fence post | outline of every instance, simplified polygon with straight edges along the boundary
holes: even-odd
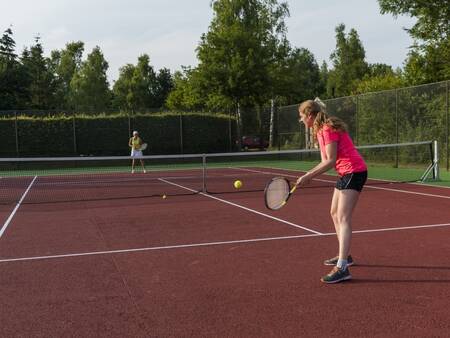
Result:
[[[241,136],[242,138],[241,121],[240,106],[239,102],[237,102],[236,109],[236,123],[237,127],[238,145],[238,151],[241,151],[242,149],[242,141]]]
[[[273,139],[274,125],[273,127],[274,121],[274,101],[275,100],[271,99],[270,117],[269,135],[269,147],[272,148],[273,144]]]
[[[232,114],[230,109],[228,119],[228,127],[229,145],[229,152],[232,152],[233,149],[231,148],[233,147],[232,142],[232,126],[231,122]]]
[[[179,118],[179,124],[180,136],[180,154],[182,154],[184,153],[183,136],[183,116],[181,112],[180,111]]]
[[[276,116],[277,118],[277,142],[278,150],[281,150],[281,145],[280,128],[280,116],[281,110],[279,106],[279,110],[278,108]]]
[[[128,124],[128,136],[130,139],[131,135],[131,120],[130,111],[127,110]]]
[[[17,157],[19,157],[20,156],[19,147],[18,127],[18,124],[17,111],[14,112],[15,116],[15,135],[16,153]]]
[[[396,139],[395,143],[399,143],[399,135],[398,116],[398,89],[396,89],[395,92],[395,141]],[[399,164],[399,152],[398,147],[396,147],[395,160],[395,168],[398,168]]]
[[[358,145],[358,121],[359,103],[359,95],[356,95],[356,104],[355,121],[355,144]]]
[[[76,156],[77,152],[77,146],[76,129],[75,113],[76,112],[72,111],[72,116],[73,134],[73,139],[74,153]]]
[[[450,150],[449,137],[450,139],[449,130],[450,126],[449,105],[449,83],[450,81],[447,81],[446,84],[446,170],[449,171],[450,161],[449,156],[450,158]]]

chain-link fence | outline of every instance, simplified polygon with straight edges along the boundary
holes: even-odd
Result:
[[[440,161],[449,171],[450,159],[450,137],[449,132],[450,124],[449,107],[450,81],[441,82],[424,85],[377,92],[353,96],[324,100],[329,114],[342,118],[348,125],[350,133],[355,143],[359,145],[374,144],[384,144],[433,140],[437,140],[440,148]],[[309,148],[307,132],[298,122],[298,105],[279,107],[277,119],[279,121],[277,130],[278,140],[277,146],[281,149],[296,148]]]
[[[239,107],[236,111],[219,114],[196,114],[185,112],[179,113],[159,114],[155,112],[128,114],[108,113],[86,114],[44,111],[39,112],[9,111],[0,111],[0,157],[20,156],[113,155],[124,155],[128,153],[127,140],[133,130],[139,130],[144,138],[151,143],[151,154],[168,154],[226,152],[251,149],[298,149],[311,148],[313,140],[309,132],[298,121],[298,105],[275,107],[273,103],[271,106],[256,108]],[[440,148],[440,159],[449,171],[449,151],[449,90],[450,80],[437,83],[325,100],[328,113],[342,118],[348,125],[351,136],[357,145],[394,143],[437,140]],[[223,118],[212,118],[212,115]]]

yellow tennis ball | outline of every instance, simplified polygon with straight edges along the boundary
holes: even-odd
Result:
[[[240,189],[242,186],[242,182],[240,180],[236,180],[234,183],[234,187],[237,189]]]

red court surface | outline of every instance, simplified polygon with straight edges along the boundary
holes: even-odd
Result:
[[[139,198],[38,204],[0,205],[0,282],[1,288],[0,337],[311,337],[334,336],[361,337],[412,337],[447,336],[450,331],[450,189],[406,184],[380,184],[368,181],[354,215],[352,253],[357,265],[350,267],[353,280],[334,285],[324,285],[319,278],[330,270],[321,262],[337,253],[337,242],[328,211],[333,187],[319,186],[298,192],[284,208],[276,212],[265,210],[261,191],[224,194]],[[191,189],[178,181],[178,189]],[[335,180],[324,175],[323,180]]]

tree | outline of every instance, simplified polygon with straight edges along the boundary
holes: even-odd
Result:
[[[270,71],[271,64],[276,60],[278,48],[286,38],[285,34],[286,30],[284,19],[289,13],[286,2],[280,4],[275,0],[217,0],[212,2],[214,16],[208,32],[201,37],[201,41],[197,51],[199,62],[198,71],[200,79],[199,85],[204,93],[212,93],[216,96],[222,96],[237,104],[255,104],[260,105],[271,97],[273,84]]]
[[[49,109],[54,108],[55,80],[54,76],[50,70],[50,60],[44,57],[44,53],[43,48],[40,42],[40,38],[38,35],[35,39],[35,45],[31,46],[29,50],[26,47],[22,53],[21,60],[29,78],[29,100],[28,107],[32,109]]]
[[[450,0],[436,0],[432,1],[412,0],[378,0],[382,14],[390,13],[395,16],[402,15],[409,15],[418,19],[413,27],[407,30],[410,36],[416,41],[407,59],[405,69],[406,73],[406,77],[412,84],[444,80],[450,78]]]
[[[150,59],[148,55],[144,54],[138,58],[138,62],[134,70],[133,75],[131,79],[131,87],[128,96],[127,100],[130,106],[134,110],[142,110],[150,108],[155,107],[154,98],[153,94],[155,90],[156,86],[156,76],[155,72],[153,68],[150,64]]]
[[[7,28],[0,39],[0,109],[18,109],[25,108],[28,94],[28,87],[27,89],[28,79],[25,70],[19,62],[15,49],[16,44],[13,38],[13,33],[11,28]]]
[[[169,69],[163,68],[157,75],[150,63],[149,55],[145,54],[138,58],[138,62],[136,66],[129,64],[121,68],[118,80],[115,83],[113,88],[114,96],[114,105],[122,109],[131,111],[151,109],[152,108],[159,108],[163,106],[167,97],[173,86],[171,75]]]
[[[313,98],[320,94],[320,72],[319,67],[313,55],[309,50],[302,48],[295,48],[289,52],[287,56],[283,58],[278,62],[278,66],[274,71],[274,91],[279,102],[283,104],[295,104],[304,100]]]
[[[82,62],[81,66],[78,72],[75,73],[70,83],[70,97],[71,103],[75,106],[77,110],[86,110],[90,111],[94,110],[99,111],[109,108],[111,96],[109,89],[106,72],[108,68],[108,63],[104,58],[103,54],[97,45],[88,56],[86,61]]]
[[[84,50],[84,43],[80,41],[72,42],[66,44],[65,48],[60,51],[56,50],[51,52],[51,68],[56,76],[57,86],[56,90],[57,94],[56,96],[58,100],[57,105],[61,108],[73,108],[70,104],[70,84],[75,73],[79,71],[82,63],[82,57]]]
[[[172,90],[174,86],[173,79],[169,69],[165,68],[160,69],[156,77],[156,87],[154,90],[154,97],[155,107],[163,107],[169,94]]]
[[[336,48],[331,55],[331,59],[333,63],[333,69],[328,73],[327,93],[329,97],[336,97],[349,95],[355,87],[355,81],[362,79],[368,71],[368,66],[365,60],[365,51],[359,38],[358,34],[355,29],[351,29],[347,37],[345,34],[345,24],[341,24],[336,27]]]
[[[323,61],[320,67],[319,74],[320,79],[320,83],[318,87],[318,96],[324,98],[328,98],[327,93],[327,84],[329,76],[329,72],[327,62]]]
[[[360,93],[364,93],[375,92],[393,89],[399,88],[404,86],[404,82],[401,76],[401,74],[397,74],[393,72],[389,73],[370,76],[365,77],[364,79],[358,82],[354,94]]]
[[[189,67],[182,67],[182,71],[175,72],[173,80],[173,88],[168,95],[166,101],[167,107],[172,110],[199,110],[208,105],[206,101],[214,94],[210,93],[205,97],[204,93],[202,93],[198,78],[199,78],[197,69],[193,69]]]
[[[394,71],[390,65],[378,63],[368,65],[368,71],[364,78],[355,82],[355,88],[352,92],[352,94],[362,94],[372,92],[381,91],[399,88],[404,85],[404,80],[400,69]]]
[[[113,107],[116,107],[122,110],[128,111],[132,109],[128,101],[128,96],[131,91],[131,85],[133,74],[134,74],[135,66],[131,64],[127,64],[119,69],[119,75],[118,80],[114,83],[113,90],[114,97],[113,100]]]
[[[0,41],[0,56],[2,60],[12,62],[16,60],[17,58],[17,54],[15,54],[15,48],[16,44],[12,36],[13,34],[12,30],[13,29],[9,28],[4,31],[4,33]]]

